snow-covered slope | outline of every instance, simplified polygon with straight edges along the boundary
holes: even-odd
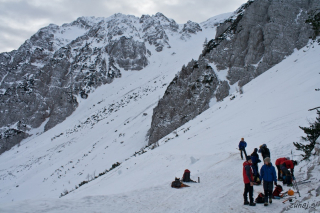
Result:
[[[307,110],[319,105],[320,93],[313,91],[319,86],[320,46],[316,43],[296,51],[282,62],[244,86],[244,94],[234,93],[222,102],[212,103],[209,109],[171,134],[159,141],[160,146],[141,155],[127,159],[136,150],[136,146],[143,146],[145,142],[144,137],[150,124],[152,108],[165,89],[165,84],[169,82],[182,62],[187,62],[192,54],[197,55],[199,50],[190,48],[188,53],[182,46],[167,51],[176,51],[170,58],[155,54],[149,67],[141,72],[140,77],[126,72],[119,84],[107,85],[97,89],[93,96],[83,102],[71,117],[51,130],[7,152],[0,156],[1,170],[0,212],[40,212],[258,212],[283,211],[291,205],[276,201],[268,207],[259,206],[253,207],[243,206],[242,162],[236,147],[241,136],[248,142],[248,154],[264,142],[270,147],[272,163],[277,157],[289,156],[292,149],[297,160],[298,155],[291,142],[298,141],[302,133],[297,126],[308,126],[308,119],[315,118],[315,113]],[[301,186],[301,196],[298,200],[311,203],[317,201],[314,190],[319,186],[319,169],[317,165],[313,170],[312,183]],[[172,189],[170,184],[176,176],[181,176],[185,168],[191,169],[192,178],[201,177],[201,183],[180,190]],[[59,199],[59,194],[65,189],[70,190],[81,181],[86,180],[87,176],[104,171],[117,161],[122,162],[119,167]],[[298,180],[306,178],[306,171],[314,162],[307,164],[303,163],[299,165],[295,175]],[[109,107],[111,99],[117,101],[113,106],[113,113],[103,115],[104,107]],[[263,191],[261,186],[255,186],[254,196]],[[195,48],[202,48],[200,34],[198,43],[193,42]],[[289,212],[301,212],[301,209],[293,209]]]
[[[221,16],[212,19],[200,24],[189,21],[185,24],[179,24],[160,13],[153,15],[144,15],[139,18],[131,15],[116,14],[107,18],[81,17],[73,22],[59,26],[52,24],[41,29],[29,39],[17,50],[7,53],[0,53],[0,155],[31,135],[29,133],[43,124],[45,132],[63,121],[75,111],[81,101],[89,96],[99,87],[106,84],[110,84],[116,79],[126,75],[125,71],[132,71],[140,77],[141,73],[135,72],[146,68],[149,73],[151,69],[156,73],[163,68],[156,57],[168,58],[173,56],[178,48],[185,48],[183,59],[187,58],[192,59],[195,53],[200,54],[198,47],[201,47],[207,37],[211,40],[215,35],[215,29],[217,24],[224,21],[225,17]],[[175,75],[185,61],[176,60],[179,56],[174,61],[179,61],[179,68],[172,67]],[[139,82],[135,82],[135,88],[140,86]],[[154,66],[159,68],[155,71]]]
[[[58,198],[63,191],[73,189],[81,182],[92,178],[110,167],[117,162],[123,162],[142,148],[146,146],[147,142],[145,138],[151,122],[152,110],[170,82],[181,67],[190,60],[198,56],[201,51],[205,38],[213,38],[215,34],[215,27],[209,27],[185,39],[172,33],[167,36],[170,41],[171,48],[165,48],[159,53],[148,44],[146,44],[151,53],[148,66],[138,72],[121,70],[122,78],[116,78],[112,84],[107,84],[97,88],[86,100],[78,97],[79,105],[74,113],[62,123],[44,133],[45,121],[39,128],[30,130],[28,134],[33,135],[22,141],[20,146],[16,146],[7,152],[0,155],[0,203],[29,199],[50,198]],[[203,23],[214,25],[210,22],[219,22],[220,18],[209,21]],[[63,33],[65,39],[68,31]]]
[[[314,0],[307,1],[291,0],[257,1],[249,0],[235,11],[236,12],[217,27],[215,39],[208,40],[197,60],[192,60],[184,67],[181,70],[169,85],[164,95],[159,101],[158,105],[154,109],[149,139],[149,145],[157,141],[194,118],[209,108],[210,101],[214,95],[218,102],[226,98],[233,92],[236,87],[240,90],[240,88],[293,53],[295,49],[300,49],[307,45],[310,38],[314,36],[316,32],[307,21],[309,16],[320,7],[320,1]],[[319,25],[318,21],[314,21],[315,26]]]

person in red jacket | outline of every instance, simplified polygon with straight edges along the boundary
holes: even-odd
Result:
[[[243,164],[243,180],[245,185],[243,197],[244,197],[244,205],[256,206],[254,205],[256,205],[253,200],[253,184],[254,186],[253,172],[251,167],[252,165],[252,161],[250,156],[248,156],[247,155],[246,160]],[[249,194],[250,204],[248,201],[248,192]]]
[[[287,157],[282,157],[284,158],[278,158],[275,162],[275,164],[277,168],[278,176],[278,180],[281,181],[282,181],[282,175],[280,166],[284,161],[289,160],[291,159]]]
[[[286,176],[286,179],[284,183],[287,183],[288,186],[292,186],[292,178],[294,175],[294,166],[297,165],[297,161],[291,160],[288,160],[284,161],[281,165],[281,169],[284,176]],[[291,172],[290,174],[289,170],[290,168]]]

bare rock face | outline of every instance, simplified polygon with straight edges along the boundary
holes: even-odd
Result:
[[[0,149],[0,153],[2,153],[8,150],[15,145],[20,143],[20,141],[28,137],[29,135],[26,133],[20,130],[14,129],[8,129],[0,135],[0,140],[4,141],[3,142],[2,145]]]
[[[140,18],[130,15],[116,14],[108,18],[82,17],[73,22],[59,26],[52,24],[41,29],[29,39],[17,50],[0,54],[0,154],[15,145],[28,136],[28,130],[38,127],[46,121],[44,129],[46,131],[61,122],[77,108],[79,98],[87,98],[94,89],[104,84],[112,83],[114,78],[122,77],[121,71],[140,70],[148,65],[148,58],[152,52],[146,48],[146,43],[153,45],[154,49],[159,52],[166,48],[170,48],[170,43],[167,33],[180,35],[179,31],[183,28],[173,20],[166,17],[161,13],[151,16],[147,15]],[[192,25],[188,31],[192,33]]]
[[[190,21],[188,21],[185,25],[184,23],[182,30],[180,32],[181,36],[180,38],[184,40],[185,40],[191,37],[192,34],[196,34],[201,31],[202,31],[202,30],[201,26],[197,23]]]
[[[164,47],[170,48],[169,39],[166,32],[166,29],[175,32],[179,29],[179,25],[177,25],[175,21],[169,19],[162,14],[158,12],[155,16],[143,15],[140,19],[140,24],[142,24],[142,29],[144,34],[143,36],[144,40],[150,44],[155,46],[157,52],[161,52],[162,51]]]
[[[148,63],[147,56],[146,58],[147,52],[146,47],[144,42],[135,41],[131,38],[121,37],[120,40],[115,41],[109,44],[107,48],[108,54],[114,58],[115,58],[118,65],[126,70],[140,70],[144,68]]]
[[[172,131],[190,120],[208,108],[210,100],[213,97],[213,93],[217,87],[219,81],[212,68],[203,61],[199,61],[191,61],[188,65],[183,67],[181,71],[173,80],[168,87],[163,98],[159,101],[158,106],[154,109],[154,113],[152,119],[152,126],[150,130],[150,141],[156,141],[168,134]],[[197,105],[193,104],[194,102],[198,103]],[[165,106],[169,106],[166,110]]]
[[[221,101],[226,97],[230,94],[229,93],[230,87],[228,82],[226,81],[219,81],[219,85],[216,91],[215,92],[215,97],[217,101]]]
[[[185,32],[194,34],[200,31],[202,31],[202,30],[201,26],[197,23],[190,21],[189,21],[185,24],[184,25],[184,26],[181,32],[181,33],[185,33]]]
[[[210,54],[203,53],[207,58],[216,64],[217,68],[221,70],[228,69],[228,79],[232,85],[238,82],[238,86],[243,86],[251,80],[281,61],[287,56],[293,53],[295,48],[301,49],[307,42],[312,34],[312,30],[305,22],[308,16],[311,4],[301,1],[295,1],[250,1],[238,10],[238,14],[220,25],[217,30],[216,38],[212,41],[217,45],[215,48],[209,48],[206,52],[210,51]]]
[[[299,49],[305,46],[310,38],[319,32],[317,26],[317,8],[320,8],[320,3],[316,0],[304,1],[292,0],[255,1],[251,0],[239,8],[229,19],[219,24],[217,28],[216,37],[208,42],[198,60],[198,62],[189,62],[202,64],[196,71],[200,75],[208,72],[207,68],[213,62],[218,70],[211,70],[213,76],[221,70],[228,70],[227,79],[216,79],[212,88],[207,92],[199,90],[198,94],[206,94],[200,98],[192,98],[194,94],[189,92],[186,96],[187,87],[181,87],[181,85],[197,85],[197,78],[192,78],[194,72],[183,72],[183,69],[172,82],[168,89],[169,93],[165,93],[155,109],[149,134],[149,144],[154,143],[166,135],[198,115],[208,108],[209,99],[214,96],[219,102],[229,95],[230,85],[238,84],[241,87],[283,60],[287,56],[293,53],[295,48]],[[183,83],[177,84],[177,79],[188,79]],[[195,111],[183,110],[187,108]],[[193,101],[184,101],[190,99],[190,96]],[[200,88],[206,90],[206,86]],[[311,13],[313,18],[309,17]]]

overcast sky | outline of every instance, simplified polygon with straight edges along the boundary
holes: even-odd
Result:
[[[202,22],[213,16],[236,10],[239,6],[248,0],[0,0],[0,52],[9,51],[16,49],[27,39],[41,28],[51,23],[59,25],[71,22],[81,16],[85,16],[108,17],[116,13],[131,14],[139,17],[143,14],[154,14],[159,11],[170,18],[172,18],[179,24],[185,23],[189,20],[197,22]]]

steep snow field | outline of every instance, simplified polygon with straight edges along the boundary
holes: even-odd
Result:
[[[197,59],[202,50],[205,38],[212,39],[215,35],[215,27],[209,27],[193,35],[189,38],[181,39],[179,34],[175,35],[168,34],[171,44],[171,48],[166,48],[160,53],[153,51],[147,67],[140,71],[122,71],[122,77],[109,84],[100,87],[85,100],[78,98],[80,102],[76,111],[62,123],[47,132],[43,133],[44,124],[37,129],[32,129],[29,133],[34,135],[21,142],[20,146],[15,147],[0,156],[0,204],[28,199],[51,198],[58,198],[64,190],[71,190],[82,181],[90,179],[109,168],[116,162],[122,162],[147,145],[146,136],[151,123],[152,111],[160,97],[162,97],[168,85],[183,65],[189,62],[192,58]],[[203,23],[212,26],[227,16],[225,15],[213,20],[209,20]],[[146,47],[152,51],[154,47]]]
[[[208,110],[170,135],[160,141],[160,147],[123,163],[119,168],[108,175],[83,187],[76,192],[69,195],[59,205],[74,206],[79,205],[78,209],[94,209],[102,212],[106,209],[111,212],[139,211],[144,212],[254,212],[258,211],[267,212],[274,211],[278,212],[291,205],[275,200],[273,204],[267,208],[261,205],[254,207],[246,207],[242,206],[243,200],[242,161],[236,148],[240,138],[244,137],[248,144],[247,150],[249,154],[262,143],[266,143],[270,147],[272,163],[279,157],[290,156],[292,149],[296,160],[299,153],[295,151],[292,142],[299,141],[302,133],[298,126],[308,126],[308,119],[314,119],[315,113],[307,110],[319,105],[320,94],[313,90],[319,86],[320,45],[310,46],[296,52],[281,63],[245,86],[243,95],[236,94],[233,100],[228,99],[214,105]],[[191,187],[178,190],[169,188],[174,176],[181,177],[185,168],[191,169],[193,178],[201,177],[201,184],[190,184]],[[319,187],[319,167],[311,172],[312,184],[300,186],[302,196],[299,200],[309,196],[308,191],[312,187]],[[307,164],[303,163],[296,170],[296,179],[301,180],[307,177],[307,169],[312,163]],[[254,196],[263,191],[262,186],[256,186]],[[303,210],[294,208],[290,211],[300,212]],[[314,197],[308,203],[318,201]],[[285,191],[289,188],[285,186]]]
[[[0,156],[0,212],[258,212],[280,212],[291,205],[276,201],[269,207],[258,206],[254,207],[243,206],[243,198],[242,161],[236,149],[240,138],[244,137],[248,144],[247,150],[248,154],[264,142],[270,147],[272,163],[279,157],[290,156],[292,149],[296,160],[299,153],[295,151],[292,142],[298,141],[303,132],[297,126],[308,126],[308,119],[312,119],[317,115],[307,110],[319,106],[320,93],[313,90],[319,87],[320,48],[319,44],[312,44],[294,53],[282,62],[246,85],[242,95],[236,92],[221,102],[213,102],[208,110],[158,142],[160,146],[141,155],[130,157],[147,143],[145,137],[150,126],[153,109],[178,70],[192,58],[197,59],[205,39],[214,38],[215,28],[208,28],[191,37],[187,42],[177,37],[170,37],[171,49],[166,48],[160,53],[152,52],[148,67],[138,72],[130,72],[122,70],[122,78],[116,80],[111,84],[100,87],[86,100],[82,100],[77,110],[65,121],[43,134],[43,126],[36,130],[32,130],[34,136],[25,140],[18,146]],[[308,173],[312,183],[301,186],[301,200],[313,194],[307,202],[315,202],[315,191],[307,192],[319,186],[319,168],[306,171],[316,160],[307,165],[302,162],[295,171],[297,180],[305,179]],[[175,177],[181,177],[185,168],[191,170],[192,179],[202,178],[200,184],[190,184],[191,187],[177,190],[169,187]],[[122,163],[119,167],[59,199],[64,190],[71,190],[82,181],[89,180],[117,162]],[[255,186],[254,197],[263,190],[261,186]],[[201,25],[213,26],[210,20],[218,21],[214,17]],[[290,212],[300,212],[305,210],[290,207]],[[220,77],[224,77],[226,73],[221,73]]]
[[[64,135],[52,141],[48,138],[72,126],[74,119],[82,115],[84,119],[97,110],[96,96],[86,101],[68,120],[52,130],[0,156],[1,162],[1,203],[0,212],[258,212],[279,212],[287,209],[291,212],[308,212],[300,208],[290,208],[290,204],[276,200],[268,207],[259,204],[255,207],[243,206],[243,198],[242,161],[236,149],[240,138],[244,137],[248,144],[247,150],[248,154],[264,142],[270,147],[272,163],[279,157],[290,156],[293,149],[294,159],[300,159],[292,144],[293,141],[299,141],[302,133],[298,126],[308,126],[308,119],[314,119],[316,114],[307,110],[319,105],[320,94],[313,89],[319,87],[320,45],[308,45],[308,46],[294,53],[282,62],[252,81],[244,87],[244,94],[235,93],[221,102],[213,104],[208,110],[159,142],[159,147],[125,161],[129,154],[133,152],[138,145],[143,146],[145,132],[150,122],[150,117],[160,92],[150,92],[144,102],[129,103],[128,106],[100,122],[92,129],[82,129],[81,134]],[[97,90],[95,94],[119,100],[135,81],[151,80],[152,63],[148,70],[143,71],[144,78],[134,80],[133,73],[127,73],[126,84],[112,84]],[[121,161],[121,165],[107,174],[83,186],[59,200],[58,195],[64,188],[68,189],[81,180],[85,180],[87,173],[91,174],[95,170],[99,173],[116,161]],[[311,203],[317,201],[313,188],[319,187],[319,167],[309,172],[311,183],[300,186],[301,197],[297,200]],[[181,177],[185,168],[191,169],[192,178],[201,177],[201,183],[190,184],[191,188],[173,189],[169,186],[176,176]],[[160,86],[169,79],[180,66],[170,62],[181,53],[163,60],[161,66],[168,64],[166,73],[152,80],[151,84],[147,82],[141,85],[150,86],[154,84]],[[299,181],[307,177],[307,170],[315,161],[299,164],[294,173]],[[61,169],[62,178],[49,175],[53,168]],[[254,186],[254,197],[263,191],[262,186]],[[120,133],[126,133],[124,138],[113,139]],[[27,169],[25,159],[34,161]],[[25,174],[19,176],[15,171],[19,169]],[[20,183],[19,187],[12,188],[13,183]],[[3,176],[10,170],[12,176]],[[78,178],[77,171],[85,173]],[[12,155],[19,150],[20,155]],[[161,84],[156,84],[164,77]],[[75,164],[80,157],[80,164]],[[39,159],[41,155],[47,160]],[[43,182],[44,176],[49,179]],[[145,117],[140,113],[148,113]],[[130,122],[124,127],[126,120]],[[58,155],[59,149],[64,150]],[[83,154],[89,155],[82,159]],[[73,176],[68,174],[71,169]],[[163,92],[165,87],[158,90]],[[91,147],[97,142],[94,149]],[[75,166],[74,172],[71,165]],[[87,109],[90,103],[91,109]],[[24,166],[18,167],[18,163]],[[67,171],[67,175],[63,175]]]

